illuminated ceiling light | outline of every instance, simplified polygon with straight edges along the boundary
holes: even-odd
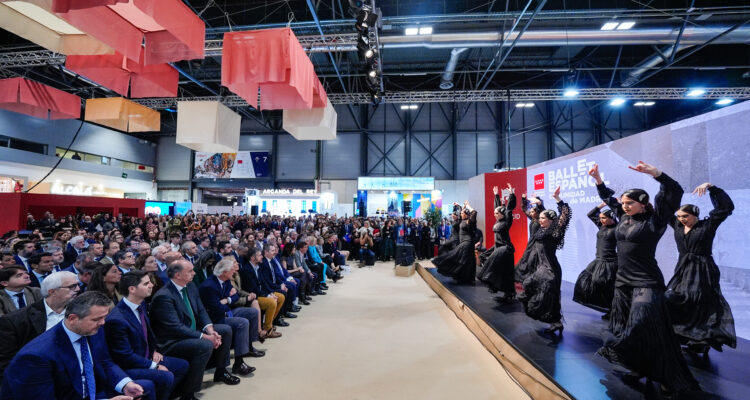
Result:
[[[605,31],[614,30],[620,24],[617,22],[608,22],[604,24],[603,24],[601,28],[600,29]]]
[[[416,110],[418,107],[418,105],[411,105],[410,104],[409,109],[414,110]]]
[[[575,97],[579,95],[579,91],[577,89],[573,88],[569,88],[564,91],[563,94],[564,97]]]
[[[419,32],[419,28],[417,27],[407,27],[405,30],[405,35],[410,36],[417,35]]]
[[[656,103],[652,101],[639,101],[635,103],[632,105],[639,107],[643,107],[643,106],[647,107],[652,106]]]
[[[427,35],[432,34],[433,28],[429,26],[425,27],[420,27],[419,30],[419,34],[422,35]]]
[[[632,28],[635,24],[635,22],[633,21],[624,21],[619,24],[619,26],[617,26],[617,30],[628,30]]]
[[[732,104],[734,101],[734,99],[726,98],[724,98],[719,100],[714,104],[722,106]]]
[[[372,78],[376,78],[377,76],[377,71],[375,70],[371,70],[370,72],[369,70],[368,76]]]
[[[706,93],[705,89],[701,88],[692,88],[694,89],[689,89],[689,90],[686,94],[687,97],[697,97],[702,95]]]
[[[516,107],[521,108],[529,108],[534,106],[534,104],[533,102],[529,102],[527,103],[518,103],[517,102]]]
[[[626,103],[626,99],[618,97],[611,100],[609,104],[610,106],[617,107],[621,106]]]
[[[407,110],[409,109],[409,105],[401,105],[400,108],[402,110]]]

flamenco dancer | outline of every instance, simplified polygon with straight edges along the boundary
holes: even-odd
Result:
[[[688,351],[707,356],[710,347],[722,352],[722,344],[736,349],[736,337],[733,317],[730,307],[722,295],[719,282],[720,272],[712,257],[712,245],[718,226],[734,211],[734,204],[726,192],[710,183],[704,183],[696,188],[693,193],[701,197],[708,191],[714,208],[705,219],[699,220],[700,211],[696,205],[684,204],[670,220],[679,254],[675,272],[667,287],[665,294],[673,328]]]
[[[607,204],[603,202],[587,213],[588,218],[598,227],[596,247],[596,257],[580,274],[575,284],[573,300],[583,305],[605,313],[601,319],[608,319],[611,305],[613,299],[617,269],[616,241],[615,234],[616,220],[612,210],[601,211]]]
[[[488,249],[479,256],[482,266],[477,276],[479,280],[487,284],[490,291],[494,293],[500,291],[504,293],[502,299],[506,302],[510,302],[515,296],[514,269],[514,248],[510,239],[509,233],[513,220],[513,210],[516,205],[516,200],[513,187],[508,183],[508,188],[510,192],[506,205],[502,205],[502,201],[497,186],[493,187],[495,209],[494,214],[496,221],[493,227],[495,238],[494,247]]]
[[[464,201],[464,207],[460,212],[460,221],[457,228],[452,235],[458,235],[458,242],[455,247],[435,257],[432,261],[442,275],[453,277],[458,283],[471,283],[474,281],[476,272],[475,241],[475,236],[477,212],[471,208],[468,201]]]
[[[457,202],[453,202],[453,212],[451,215],[452,221],[451,226],[450,235],[442,245],[438,248],[438,254],[441,255],[448,252],[453,249],[458,245],[459,241],[459,232],[461,220],[460,216],[461,208]]]
[[[655,167],[640,161],[635,167],[629,166],[632,170],[653,176],[661,185],[653,206],[649,202],[649,195],[643,189],[631,189],[624,192],[619,203],[613,196],[614,192],[604,185],[596,163],[588,173],[596,180],[599,195],[615,213],[619,220],[616,229],[618,269],[616,276],[615,292],[612,304],[609,325],[611,333],[597,353],[613,363],[624,366],[632,372],[622,378],[629,384],[634,384],[644,376],[661,384],[662,390],[668,393],[679,393],[691,390],[699,390],[698,383],[692,375],[680,350],[680,344],[672,328],[664,295],[664,280],[655,258],[657,243],[663,235],[670,220],[679,206],[683,191],[677,182]]]
[[[544,206],[542,200],[535,196],[530,200],[528,200],[526,194],[522,194],[522,207],[525,214],[529,220],[529,238],[533,237],[536,232],[540,227],[539,220],[541,214],[544,210]],[[522,283],[528,275],[534,271],[529,269],[528,257],[531,249],[531,243],[529,240],[523,254],[521,259],[515,268],[514,273],[516,282]]]
[[[555,191],[553,196],[557,203],[558,213],[553,210],[545,210],[540,213],[539,221],[540,227],[530,238],[526,256],[527,270],[532,271],[522,282],[524,292],[517,297],[523,303],[526,314],[532,318],[551,325],[543,331],[548,334],[554,334],[558,331],[561,338],[563,330],[561,307],[561,290],[562,272],[561,267],[556,257],[556,251],[564,246],[564,236],[570,220],[572,212],[568,204],[559,199],[560,186]]]

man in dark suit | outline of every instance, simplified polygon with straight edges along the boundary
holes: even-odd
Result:
[[[18,266],[14,265],[0,270],[0,315],[4,315],[25,307],[41,299],[42,297],[40,289],[28,286],[31,282],[28,274],[23,266]]]
[[[233,309],[229,305],[239,302],[239,296],[231,284],[230,279],[233,274],[236,263],[233,258],[227,257],[219,262],[215,267],[213,273],[200,286],[200,295],[209,316],[213,322],[229,325],[233,332],[233,346],[235,353],[235,360],[232,370],[234,374],[247,375],[256,369],[244,363],[244,356],[261,356],[265,354],[252,349],[252,342],[259,340],[258,328],[259,311],[251,307],[240,307]]]
[[[195,274],[191,263],[181,258],[171,263],[168,268],[169,281],[153,297],[151,303],[151,322],[159,347],[168,355],[184,359],[190,364],[182,385],[183,399],[195,399],[194,393],[200,391],[204,372],[213,352],[216,365],[214,381],[234,385],[240,383],[240,379],[228,372],[230,346],[232,341],[232,329],[226,325],[212,323],[200,299],[197,288],[191,283]]]
[[[74,274],[65,271],[51,274],[42,285],[43,299],[30,304],[26,307],[1,317],[0,318],[0,363],[0,380],[5,369],[15,355],[27,343],[61,321],[64,317],[65,308],[68,302],[79,293],[76,283],[76,278]]]
[[[121,277],[118,289],[124,297],[115,307],[106,319],[105,331],[111,357],[131,378],[152,380],[156,388],[156,398],[160,400],[167,400],[174,389],[178,387],[188,368],[187,361],[177,358],[164,356],[155,350],[157,342],[150,325],[144,300],[152,294],[153,286],[147,272],[135,270]]]
[[[15,254],[14,259],[15,257],[16,264],[24,266],[27,270],[27,272],[31,273],[31,269],[28,263],[28,258],[32,256],[36,249],[35,245],[32,241],[28,240],[20,240],[13,245],[13,250]]]
[[[60,267],[66,268],[75,262],[79,254],[81,254],[83,250],[86,246],[86,242],[84,236],[75,236],[70,240],[66,249],[64,253],[64,260]]]
[[[39,288],[44,279],[52,272],[53,264],[51,253],[42,252],[44,253],[37,253],[33,255],[27,260],[31,270],[29,274],[30,282],[30,286]]]
[[[286,285],[288,289],[288,297],[291,297],[292,304],[289,309],[290,312],[285,313],[284,317],[291,318],[296,318],[296,315],[291,312],[298,312],[302,309],[298,304],[299,280],[291,276],[287,269],[283,267],[279,259],[279,249],[278,245],[269,243],[273,255],[274,256],[266,260],[274,270],[274,275]]]
[[[68,303],[63,321],[34,339],[21,349],[11,362],[5,372],[2,388],[2,399],[95,399],[112,396],[121,393],[130,397],[142,396],[147,399],[155,399],[153,382],[146,380],[135,381],[129,377],[113,362],[108,353],[104,332],[99,329],[104,323],[109,310],[111,299],[100,292],[87,292],[75,298]]]
[[[271,260],[275,255],[273,252],[275,246],[269,244],[265,244],[263,250],[263,257],[259,269],[260,277],[265,285],[267,287],[275,293],[281,293],[284,297],[284,303],[281,310],[278,314],[277,318],[274,324],[280,326],[288,326],[289,324],[282,318],[294,314],[289,313],[292,307],[292,294],[287,287],[282,277],[277,274]]]
[[[262,259],[261,252],[254,247],[248,249],[238,272],[240,279],[241,288],[248,293],[255,294],[261,310],[266,316],[263,328],[267,333],[266,338],[276,338],[282,336],[280,332],[276,332],[273,327],[273,322],[277,317],[283,307],[285,299],[284,295],[280,293],[275,293],[266,285],[261,277],[260,266]]]

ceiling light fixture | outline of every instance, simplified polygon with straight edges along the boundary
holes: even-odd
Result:
[[[617,22],[605,22],[600,29],[605,31],[614,30],[620,24]]]
[[[516,107],[519,108],[529,108],[534,106],[534,104],[533,102],[530,102],[526,103],[516,103]]]
[[[427,26],[425,27],[420,27],[419,30],[419,34],[422,35],[428,35],[432,34],[433,29],[431,26]]]
[[[719,100],[714,104],[722,106],[731,104],[736,100],[728,98],[727,98],[723,98]]]
[[[617,30],[628,30],[632,28],[635,24],[635,22],[633,21],[623,21],[617,26]]]
[[[579,95],[579,91],[577,89],[573,88],[568,88],[563,92],[563,96],[566,97],[575,97]]]
[[[647,107],[652,106],[656,103],[653,101],[639,101],[635,103],[632,105],[639,107]]]
[[[618,97],[611,100],[609,104],[610,106],[617,107],[621,106],[626,103],[626,99]]]
[[[405,35],[410,36],[417,35],[419,32],[419,28],[417,27],[407,27],[405,30]]]
[[[686,94],[687,97],[696,97],[701,96],[706,93],[705,89],[701,88],[692,88],[691,90],[690,88]]]

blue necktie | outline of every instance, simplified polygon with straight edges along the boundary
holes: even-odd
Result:
[[[221,283],[222,289],[222,291],[226,292],[226,297],[230,297],[229,294],[229,293],[231,290],[231,288],[228,292],[225,285],[232,285],[228,281]],[[231,310],[230,310],[226,312],[226,317],[231,318],[233,317],[233,314]],[[229,303],[228,302],[227,306],[230,307]]]
[[[82,336],[78,341],[80,345],[81,360],[83,367],[83,372],[86,385],[83,398],[87,397],[91,399],[94,399],[96,395],[96,385],[93,367],[93,363],[89,352],[88,343],[86,337]]]
[[[16,294],[18,303],[18,308],[20,309],[26,307],[26,303],[24,297],[23,292]]]

